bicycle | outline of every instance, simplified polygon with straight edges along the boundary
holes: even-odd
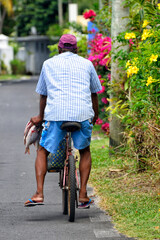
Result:
[[[78,199],[77,192],[79,189],[79,184],[77,171],[76,167],[76,163],[77,159],[74,156],[72,146],[72,142],[71,133],[74,131],[80,130],[81,126],[81,124],[77,122],[64,122],[61,126],[61,130],[66,130],[67,132],[65,139],[66,143],[66,153],[65,155],[64,168],[54,169],[48,172],[59,172],[59,185],[62,190],[62,210],[64,215],[68,215],[68,219],[70,222],[74,222],[75,218],[75,208],[78,208]]]

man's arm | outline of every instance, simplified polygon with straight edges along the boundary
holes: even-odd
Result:
[[[99,110],[98,105],[98,97],[97,93],[92,93],[91,96],[92,100],[92,104],[93,108],[95,114],[93,120],[92,121],[94,125],[95,123],[98,118],[98,108]]]
[[[39,111],[39,115],[36,116],[31,118],[30,121],[35,125],[36,125],[40,124],[43,120],[44,116],[44,112],[46,105],[47,96],[43,95],[40,95]]]

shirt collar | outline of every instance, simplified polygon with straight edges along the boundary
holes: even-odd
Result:
[[[69,51],[67,52],[65,52],[58,55],[60,57],[67,57],[75,55],[77,55]]]

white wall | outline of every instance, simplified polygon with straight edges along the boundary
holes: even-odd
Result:
[[[0,59],[3,60],[3,61],[6,66],[9,73],[11,73],[11,70],[10,61],[13,60],[14,56],[13,52],[13,48],[12,47],[8,45],[8,39],[10,39],[6,36],[2,34],[0,34]]]
[[[70,3],[69,6],[69,22],[77,22],[78,10],[78,4],[74,3]]]

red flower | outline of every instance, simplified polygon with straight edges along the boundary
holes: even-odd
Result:
[[[109,103],[108,102],[108,100],[104,97],[100,100],[105,104]]]
[[[93,21],[94,20],[94,16],[96,16],[96,13],[92,10],[88,10],[90,11],[86,11],[83,15],[85,19],[87,19],[92,18],[89,20]]]
[[[101,128],[103,131],[108,132],[109,132],[109,123],[104,123]]]
[[[97,125],[101,125],[103,122],[103,120],[99,118],[96,120],[96,123]]]

